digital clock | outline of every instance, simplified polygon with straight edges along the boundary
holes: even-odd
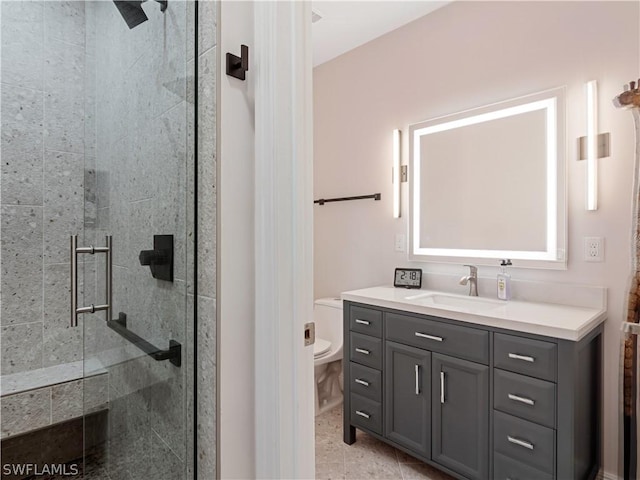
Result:
[[[402,268],[395,268],[394,286],[396,287],[409,288],[420,289],[422,282],[422,269]]]

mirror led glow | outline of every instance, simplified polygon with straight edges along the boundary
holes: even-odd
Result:
[[[515,101],[509,102],[512,106],[491,111],[483,108],[484,113],[473,115],[471,111],[466,113],[472,115],[447,121],[445,116],[442,123],[435,123],[412,131],[412,182],[412,255],[424,256],[495,258],[505,258],[525,260],[538,260],[555,262],[563,259],[563,250],[558,248],[558,145],[557,130],[558,126],[557,97],[550,94],[545,99],[543,95],[534,96],[540,100],[514,105]],[[456,248],[431,248],[421,247],[420,237],[422,216],[420,211],[422,203],[421,194],[421,169],[423,162],[421,147],[421,137],[454,129],[519,115],[540,110],[546,119],[546,239],[544,249],[532,251],[520,250],[491,250]],[[490,178],[478,178],[477,182],[490,181]],[[462,116],[458,114],[452,118]],[[457,187],[451,185],[452,190]]]

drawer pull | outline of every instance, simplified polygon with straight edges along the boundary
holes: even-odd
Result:
[[[441,342],[444,340],[443,337],[440,337],[426,334],[418,332],[415,332],[415,336],[418,337],[436,341]]]
[[[507,436],[508,441],[513,444],[526,448],[530,450],[534,450],[534,445],[531,443],[511,436]]]
[[[355,323],[365,325],[370,325],[370,321],[359,319],[355,319]]]
[[[520,402],[531,406],[535,405],[535,401],[532,399],[527,398],[523,397],[513,394],[508,394],[508,397],[510,400]]]
[[[368,355],[370,354],[370,351],[365,349],[359,348],[355,348],[355,352],[363,354]]]
[[[370,383],[364,380],[357,378],[354,380],[356,384],[357,383],[366,387],[369,387]]]
[[[415,395],[419,395],[420,394],[419,383],[419,369],[420,367],[417,363],[415,366]]]
[[[519,360],[530,362],[532,363],[535,362],[535,358],[530,356],[526,356],[513,353],[509,353],[508,356],[509,358]]]
[[[357,410],[354,412],[358,415],[367,419],[370,419],[370,415],[364,412]]]
[[[445,372],[441,371],[440,374],[440,400],[441,404],[445,404]]]

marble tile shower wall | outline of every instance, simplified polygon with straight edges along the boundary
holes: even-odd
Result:
[[[0,197],[2,278],[1,283],[0,339],[2,346],[0,374],[9,374],[76,361],[82,358],[82,328],[69,329],[69,275],[69,235],[76,232],[82,236],[86,204],[91,212],[91,186],[94,173],[92,168],[94,149],[92,144],[85,142],[85,47],[85,15],[84,2],[12,1],[2,2],[1,29],[2,62],[0,66],[2,87],[1,110],[1,193]]]

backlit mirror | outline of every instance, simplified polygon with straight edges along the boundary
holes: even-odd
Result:
[[[495,259],[510,258],[516,266],[566,269],[566,204],[564,90],[560,88],[410,125],[410,259],[419,261],[495,263]]]

